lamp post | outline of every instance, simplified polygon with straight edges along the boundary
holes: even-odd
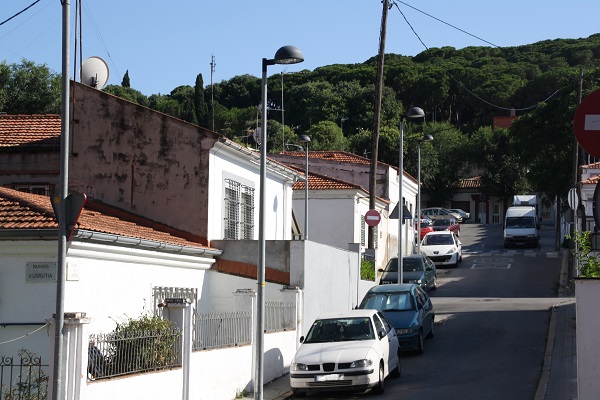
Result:
[[[309,148],[309,144],[311,140],[309,136],[305,134],[299,134],[298,137],[299,142],[305,144],[305,184],[304,219],[304,240],[308,240],[308,197],[309,175],[309,171],[308,169],[309,165],[308,154]]]
[[[260,176],[259,209],[259,245],[257,273],[257,304],[254,364],[256,367],[254,385],[254,399],[262,400],[263,396],[264,352],[264,317],[265,301],[264,296],[265,284],[265,252],[266,248],[265,233],[266,187],[266,165],[267,143],[267,68],[269,65],[282,64],[294,64],[304,61],[304,57],[302,51],[295,47],[289,45],[280,48],[275,54],[273,59],[262,58],[262,98],[261,107],[262,109],[260,139]]]
[[[403,236],[402,234],[404,218],[403,183],[404,172],[403,167],[403,146],[404,124],[401,119],[400,124],[399,153],[399,198],[397,207],[398,209],[398,253],[397,257],[398,277],[398,284],[403,283]],[[424,117],[424,111],[418,107],[412,107],[407,114],[407,117],[412,119]],[[416,233],[420,235],[420,232]]]
[[[421,243],[420,236],[421,223],[420,219],[421,209],[421,181],[420,177],[421,169],[421,143],[424,142],[433,140],[433,136],[429,134],[425,134],[422,139],[418,139],[418,168],[417,187],[418,191],[417,192],[417,217],[418,221],[417,228],[417,234],[419,235],[419,239],[417,241],[417,254],[420,254]]]

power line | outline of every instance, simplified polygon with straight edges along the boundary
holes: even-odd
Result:
[[[42,0],[36,0],[30,5],[24,9],[15,14],[7,19],[1,22],[0,21],[0,26],[4,24],[21,14],[26,11],[33,6]]]
[[[526,111],[537,107],[542,103],[548,101],[561,90],[559,88],[541,102],[539,102],[531,106],[521,108],[505,107],[494,104],[484,99],[477,95],[465,86],[460,80],[456,78],[442,65],[442,68],[446,74],[468,93],[482,102],[492,107],[503,110],[514,111]],[[466,34],[500,49],[500,47],[490,42],[448,23],[425,12],[414,7],[399,0],[395,0],[392,5],[395,6],[402,16],[407,24],[424,47],[429,51],[429,47],[425,44],[406,17],[396,2],[400,3],[434,19]]]

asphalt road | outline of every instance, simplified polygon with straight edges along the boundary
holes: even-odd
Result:
[[[402,376],[397,379],[387,379],[385,393],[379,396],[368,392],[360,394],[311,395],[307,398],[324,399],[377,398],[382,399],[459,400],[506,400],[530,400],[534,398],[542,368],[551,306],[555,304],[560,267],[551,226],[542,227],[542,242],[538,249],[503,249],[502,230],[499,225],[466,224],[461,226],[460,238],[463,244],[463,262],[456,268],[438,269],[438,289],[430,292],[436,313],[435,337],[425,341],[425,351],[422,355],[404,354],[402,360]]]

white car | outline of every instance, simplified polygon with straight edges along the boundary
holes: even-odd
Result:
[[[456,267],[462,259],[462,244],[455,233],[451,231],[435,231],[425,235],[421,243],[421,252],[430,258],[436,266],[440,266],[447,265]]]
[[[290,385],[295,396],[302,396],[310,392],[341,391],[364,391],[371,388],[378,393],[384,393],[384,380],[388,375],[399,376],[401,371],[398,339],[394,328],[379,310],[356,309],[347,311],[323,314],[313,323],[306,336],[300,338],[301,345],[298,349],[291,363],[290,374]]]

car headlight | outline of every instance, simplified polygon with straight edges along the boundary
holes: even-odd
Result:
[[[300,363],[292,363],[292,369],[295,371],[308,371],[308,367],[306,364]]]
[[[372,365],[372,360],[368,359],[360,359],[362,360],[357,360],[351,363],[350,368],[363,368],[368,367]]]
[[[409,334],[412,333],[412,329],[406,328],[400,328],[396,330],[397,335]]]
[[[456,248],[452,247],[454,248],[449,249],[446,254],[454,254],[452,253],[456,252]]]
[[[514,236],[511,234],[506,234],[505,237],[507,238],[511,238]]]

